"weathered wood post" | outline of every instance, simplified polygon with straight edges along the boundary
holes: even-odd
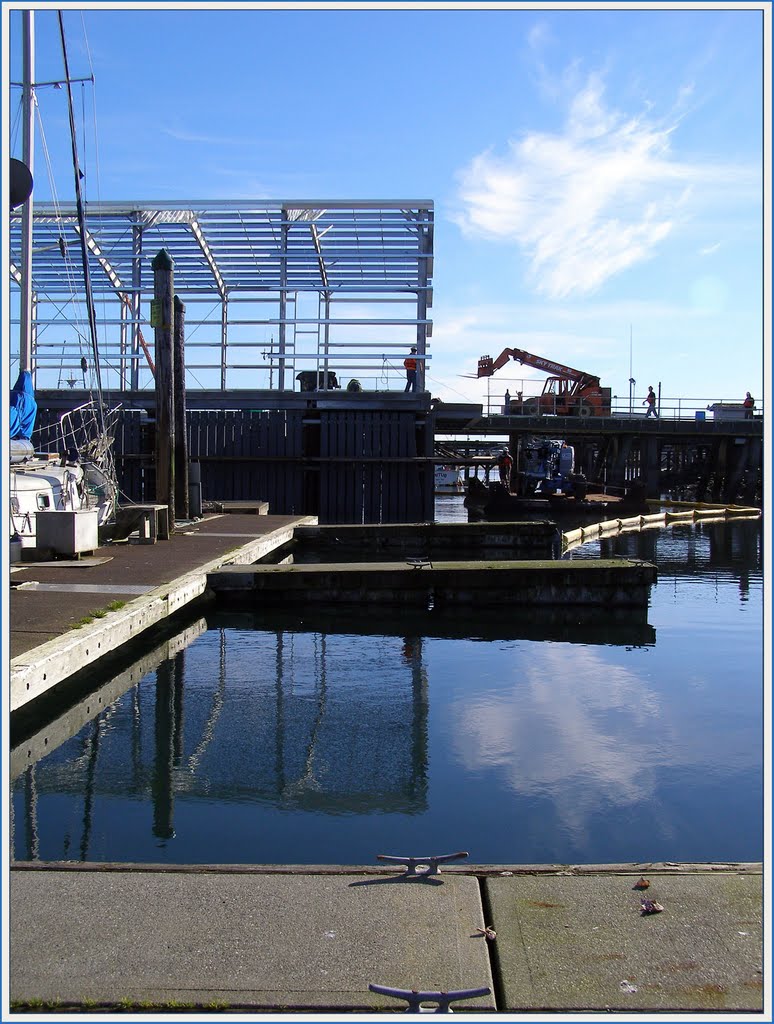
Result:
[[[174,326],[174,263],[169,253],[163,248],[152,261],[154,276],[154,299],[152,303],[151,322],[155,330],[156,440],[155,446],[156,478],[156,502],[168,505],[170,533],[173,529],[175,521],[175,474],[174,366],[173,342]]]
[[[189,519],[188,468],[188,454],[186,420],[186,396],[184,347],[185,339],[185,304],[175,295],[174,300],[174,396],[175,444],[174,459],[175,505],[178,516],[183,519]]]
[[[661,445],[658,436],[641,437],[641,461],[640,474],[646,483],[646,497],[658,499],[660,494]]]

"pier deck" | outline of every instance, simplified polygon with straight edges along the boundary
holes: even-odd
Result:
[[[490,988],[491,994],[455,1004],[458,1010],[537,1012],[585,1011],[760,1012],[763,1008],[762,886],[761,865],[666,865],[495,867],[478,871],[446,868],[440,876],[402,881],[399,870],[372,868],[277,868],[51,864],[13,866],[10,888],[10,996],[13,1006],[60,1009],[226,1009],[271,1012],[384,1012],[406,1008],[403,1002],[370,992],[369,984],[432,991]],[[643,872],[651,883],[645,894],[663,905],[663,912],[644,916],[635,883]],[[488,924],[497,935],[491,942],[477,931]]]

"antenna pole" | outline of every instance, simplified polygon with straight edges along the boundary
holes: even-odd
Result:
[[[32,285],[33,211],[33,197],[32,192],[22,208],[22,255],[20,313],[19,364],[20,371],[31,369],[33,290]],[[22,100],[23,104],[23,161],[31,173],[34,159],[34,94],[33,89],[34,67],[34,16],[32,10],[24,10],[22,14],[23,80]]]
[[[68,99],[69,116],[77,209],[85,292],[93,354],[93,359],[97,389],[100,430],[105,433],[103,401],[100,366],[95,314],[90,276],[85,220],[80,183],[81,174],[78,160],[74,109],[63,21],[63,14],[60,9],[58,16]]]

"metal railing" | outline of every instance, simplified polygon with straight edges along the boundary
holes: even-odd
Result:
[[[662,396],[656,407],[660,419],[688,420],[720,418],[731,419],[744,419],[746,411],[743,406],[743,397],[678,397]],[[613,396],[610,408],[610,416],[617,418],[636,419],[646,418],[645,395],[635,396],[630,400],[628,396],[623,397]],[[484,412],[488,416],[505,415],[505,394],[487,396]],[[520,401],[511,397],[510,416],[529,415],[527,407],[535,401],[535,396],[527,396]],[[553,411],[543,398],[541,402],[541,414],[556,415],[557,403],[555,399]],[[764,412],[763,403],[756,399],[753,411],[754,418],[761,418]],[[595,414],[589,409],[590,416]]]

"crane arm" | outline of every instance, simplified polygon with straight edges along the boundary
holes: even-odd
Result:
[[[490,376],[507,363],[512,358],[523,365],[527,365],[568,380],[576,381],[583,385],[595,383],[599,384],[599,377],[577,370],[541,356],[535,355],[520,349],[505,348],[496,359],[486,356],[479,358],[477,377]]]

